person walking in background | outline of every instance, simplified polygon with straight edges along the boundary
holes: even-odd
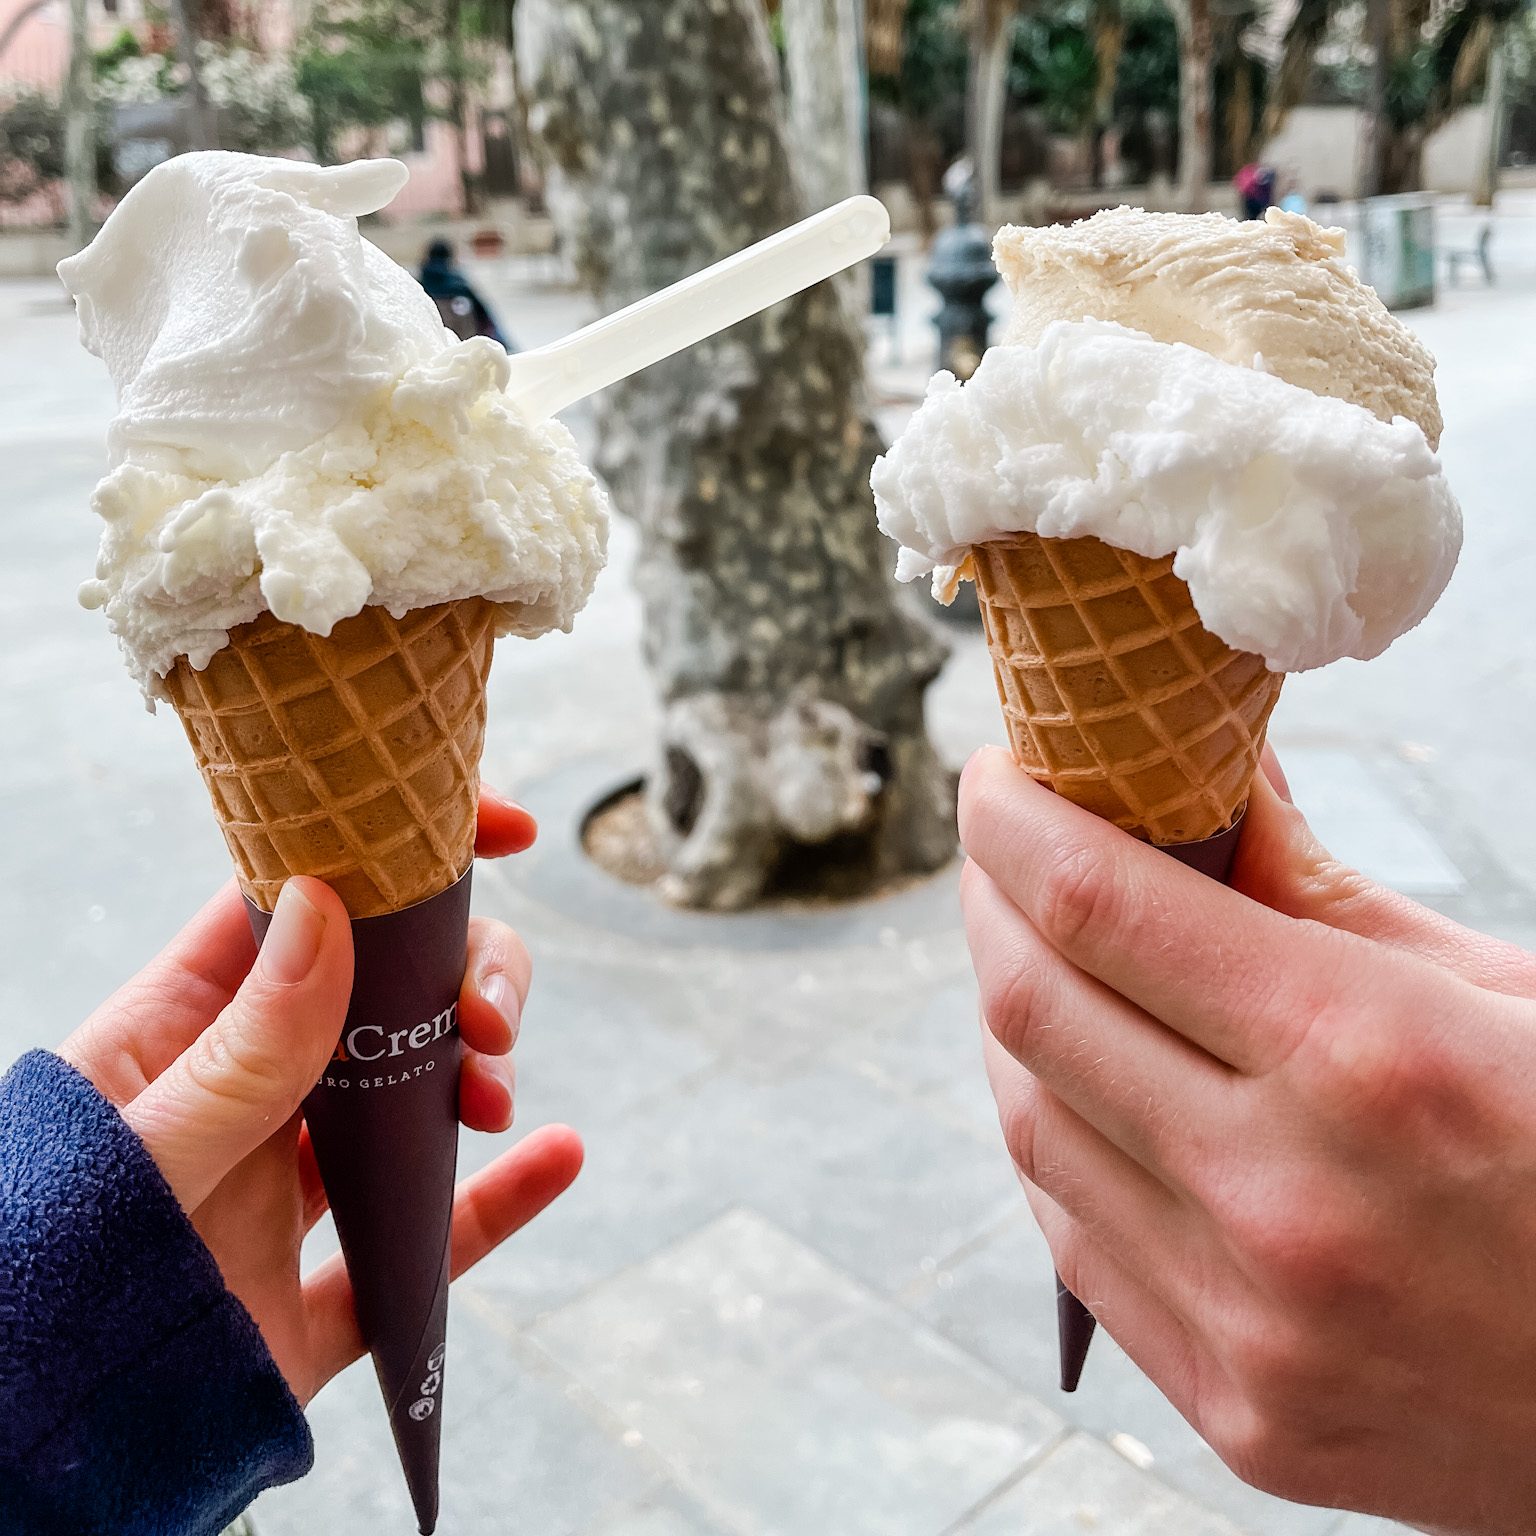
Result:
[[[1276,177],[1275,169],[1257,162],[1250,162],[1242,167],[1233,178],[1233,185],[1239,196],[1242,208],[1242,217],[1246,220],[1261,219],[1274,200]]]
[[[444,239],[434,239],[427,248],[419,276],[421,286],[437,305],[445,326],[461,340],[483,335],[498,342],[510,353],[516,350],[497,323],[489,307],[476,291],[457,264],[452,244]]]

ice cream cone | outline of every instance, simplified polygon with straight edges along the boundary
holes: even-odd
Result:
[[[1254,655],[1233,650],[1202,627],[1186,586],[1172,571],[1173,558],[1147,559],[1092,538],[1056,540],[1025,532],[972,548],[969,565],[978,588],[986,636],[1014,758],[1033,778],[1085,808],[1224,881],[1235,853],[1239,822],[1283,677]],[[1058,1278],[1058,1337],[1062,1391],[1076,1391],[1096,1326],[1093,1316]]]
[[[355,919],[398,911],[448,888],[466,871],[472,855],[495,607],[479,597],[415,610],[396,620],[381,608],[368,606],[321,637],[266,615],[231,631],[228,644],[199,672],[182,657],[164,679],[165,688],[189,736],[242,887],[254,904],[270,912],[287,877],[303,874],[324,880],[336,890]]]
[[[495,608],[482,599],[418,609],[397,620],[380,608],[366,608],[322,638],[267,615],[237,628],[202,672],[181,659],[164,680],[208,787],[260,940],[284,879],[301,873],[323,879],[341,895],[353,919],[354,983],[347,1019],[326,1074],[305,1101],[305,1114],[351,1279],[359,1323],[374,1363],[420,1528],[429,1533],[436,1523],[451,1219],[457,1139],[458,1040],[456,1010],[467,942],[469,887]]]
[[[1283,678],[1257,656],[1233,650],[1202,627],[1185,584],[1172,573],[1173,558],[1148,559],[1091,538],[1056,540],[1025,533],[973,547],[970,559],[1013,755],[1028,774],[1081,806],[1156,845],[1199,842],[1229,828],[1243,807]]]

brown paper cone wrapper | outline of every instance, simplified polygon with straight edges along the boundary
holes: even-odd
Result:
[[[343,1034],[325,1074],[305,1100],[304,1113],[351,1281],[360,1329],[373,1361],[419,1527],[431,1534],[437,1519],[449,1276],[449,1252],[458,1132],[459,1040],[456,1005],[464,972],[471,877],[468,872],[449,890],[402,912],[352,922],[356,977]],[[248,914],[259,944],[271,916],[246,899]]]
[[[363,1339],[373,1359],[420,1529],[431,1533],[437,1519],[451,1217],[458,1128],[458,998],[466,956],[470,879],[495,608],[477,599],[414,611],[398,621],[374,607],[340,623],[326,639],[266,616],[238,629],[201,673],[180,662],[164,680],[207,782],[259,941],[284,880],[301,873],[323,879],[341,896],[352,919],[355,965],[352,999],[336,1054],[303,1107],[352,1284]]]
[[[1152,560],[1090,538],[1056,540],[1023,534],[972,548],[967,568],[977,584],[986,635],[1013,756],[1024,770],[1051,789],[1225,884],[1240,838],[1241,815],[1283,679],[1255,655],[1234,650],[1202,627],[1187,587],[1173,572],[1173,556]],[[1062,1391],[1076,1391],[1096,1325],[1094,1317],[1058,1278],[1057,1321]]]

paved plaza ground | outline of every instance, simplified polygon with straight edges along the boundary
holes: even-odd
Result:
[[[1055,1392],[1051,1268],[1003,1153],[977,1054],[974,993],[958,916],[955,870],[888,900],[815,915],[706,917],[664,911],[585,864],[575,841],[581,811],[644,765],[653,724],[628,576],[635,540],[621,523],[613,563],[574,635],[502,646],[493,676],[486,777],[523,797],[545,827],[534,852],[477,876],[476,906],[521,928],[538,967],[518,1054],[520,1130],[562,1119],[584,1132],[589,1163],[571,1194],[455,1289],[448,1382],[444,1536],[1368,1536],[1380,1523],[1285,1505],[1238,1485],[1116,1349],[1101,1339],[1077,1397]],[[1,568],[0,833],[9,856],[1,902],[0,1061],[57,1039],[163,941],[225,874],[225,855],[175,719],[145,714],[99,618],[74,606],[74,586],[91,568],[96,530],[87,505],[112,399],[99,365],[79,351],[59,290],[42,282],[0,288],[0,515],[11,554]],[[1289,683],[1273,729],[1299,800],[1336,853],[1474,926],[1536,944],[1536,808],[1527,790],[1536,741],[1531,432],[1536,415],[1536,202],[1513,202],[1498,221],[1499,288],[1455,291],[1411,321],[1440,357],[1446,462],[1467,512],[1467,554],[1445,600],[1423,627],[1370,666],[1347,663]],[[378,1536],[412,1529],[370,1372],[350,1370],[315,1402],[316,1472],[257,1504],[261,1536]],[[962,629],[932,701],[932,728],[953,763],[1001,732],[980,638]],[[486,273],[517,337],[532,345],[582,319],[582,305],[534,265]],[[904,272],[909,321],[896,361],[874,340],[883,409],[896,426],[927,360],[917,259]],[[483,1164],[496,1142],[471,1138],[462,1161]]]

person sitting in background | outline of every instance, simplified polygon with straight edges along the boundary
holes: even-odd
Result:
[[[259,955],[233,881],[144,969],[53,1052],[30,1051],[0,1081],[0,1531],[6,1536],[214,1536],[263,1490],[306,1474],[314,1457],[301,1407],[363,1350],[345,1269],[338,1255],[302,1276],[300,1244],[327,1207],[299,1108],[334,1048],[349,1002],[352,968],[350,923],[339,898],[317,879],[288,881]],[[526,949],[504,924],[473,920],[458,1013],[464,1047],[458,1102],[465,1126],[503,1132],[512,1120],[511,1052],[531,971]],[[576,1176],[583,1152],[574,1131],[551,1125],[535,1132],[458,1186],[453,1217],[452,1272],[471,1267],[558,1196]],[[476,850],[483,858],[529,847],[537,830],[526,811],[483,789]]]
[[[453,246],[446,239],[434,239],[428,246],[419,276],[422,288],[437,305],[445,326],[461,340],[483,335],[497,341],[509,352],[517,350],[499,327],[489,308],[456,264]]]

